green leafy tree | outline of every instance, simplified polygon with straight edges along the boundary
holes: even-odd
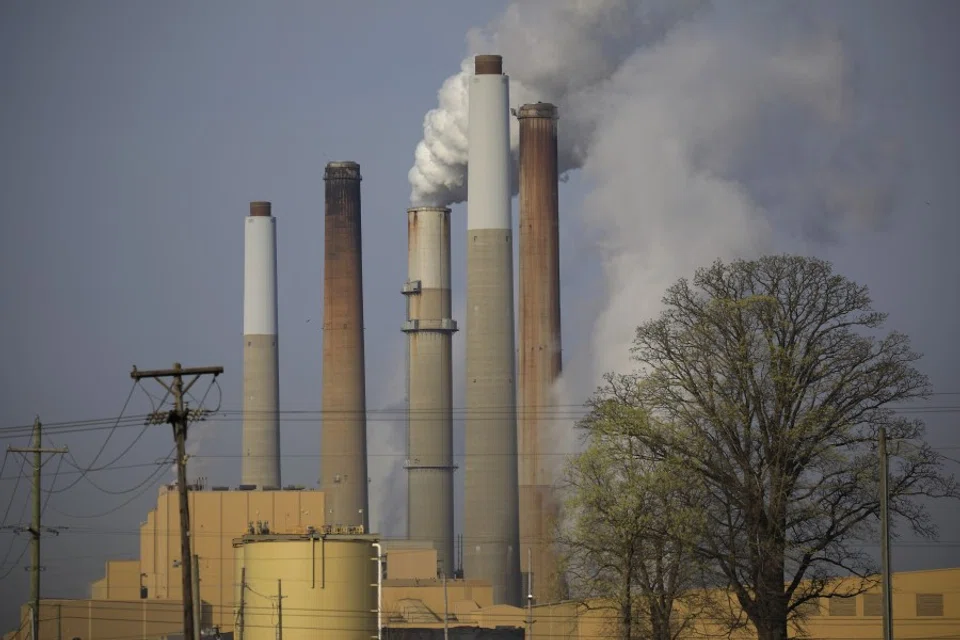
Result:
[[[665,464],[652,461],[635,434],[643,430],[648,416],[636,402],[636,385],[630,384],[630,377],[608,376],[605,384],[590,401],[591,413],[577,425],[584,430],[587,447],[569,462],[565,475],[567,525],[558,538],[566,557],[567,575],[574,595],[585,602],[594,599],[617,611],[616,622],[608,632],[611,637],[674,640],[694,616],[699,570],[695,561],[695,535],[702,522],[688,483]]]
[[[681,463],[705,490],[705,535],[697,551],[720,572],[762,640],[784,640],[790,622],[813,598],[836,596],[833,576],[847,572],[864,577],[877,570],[863,546],[876,543],[879,506],[878,428],[884,427],[895,446],[889,486],[892,511],[922,536],[935,537],[936,530],[918,496],[958,496],[955,478],[943,474],[940,457],[923,441],[924,423],[899,416],[890,406],[930,394],[928,379],[913,366],[919,359],[903,333],[880,333],[886,315],[873,310],[867,288],[833,273],[830,263],[804,257],[772,256],[753,261],[717,262],[667,289],[662,315],[637,327],[633,352],[638,365],[637,392],[651,419],[638,421],[634,438],[661,459]]]

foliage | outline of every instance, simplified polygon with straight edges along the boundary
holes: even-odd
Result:
[[[570,462],[565,477],[569,498],[565,506],[573,522],[559,537],[566,554],[568,576],[580,599],[597,598],[609,603],[617,610],[617,629],[609,630],[623,638],[648,637],[657,640],[672,640],[684,629],[696,607],[691,589],[697,584],[698,569],[694,560],[695,536],[702,520],[691,502],[688,483],[666,465],[651,461],[634,435],[647,422],[647,415],[636,402],[636,385],[623,384],[625,377],[607,376],[607,383],[590,402],[591,412],[578,426],[586,431],[587,448]],[[682,598],[687,604],[682,615],[676,606]]]
[[[876,570],[862,543],[874,544],[879,511],[877,432],[882,426],[895,444],[890,483],[891,509],[923,536],[935,536],[935,529],[917,496],[957,496],[955,479],[943,476],[938,455],[923,441],[923,422],[899,417],[890,405],[928,395],[928,379],[912,366],[919,358],[903,333],[878,334],[887,316],[872,309],[867,289],[836,274],[825,261],[793,256],[772,256],[753,261],[718,262],[697,272],[692,283],[683,278],[667,291],[661,316],[638,327],[632,352],[640,367],[635,387],[638,405],[650,413],[648,419],[634,420],[631,438],[662,462],[682,466],[704,491],[702,515],[708,520],[697,548],[701,558],[719,571],[758,632],[760,640],[785,639],[788,622],[811,599],[834,594],[831,578],[844,571],[865,577]]]

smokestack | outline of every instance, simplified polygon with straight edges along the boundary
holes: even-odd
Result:
[[[467,290],[466,295],[466,390],[464,568],[466,577],[492,582],[494,603],[521,605],[518,508],[518,488],[512,231],[509,165],[508,77],[502,74],[502,58],[497,55],[482,55],[475,57],[475,74],[469,81]]]
[[[325,221],[322,406],[323,420],[321,434],[321,488],[325,493],[326,523],[352,526],[361,525],[369,531],[365,387],[362,281],[360,169],[356,162],[329,162],[325,171]]]
[[[408,279],[403,290],[407,300],[407,320],[403,328],[408,340],[408,373],[407,382],[408,414],[407,467],[408,473],[408,539],[434,542],[445,575],[452,576],[455,569],[453,555],[454,515],[453,479],[451,339],[458,326],[451,318],[449,207],[417,207],[408,209]]]
[[[244,267],[243,374],[242,483],[261,487],[281,487],[280,462],[279,417],[278,315],[276,221],[271,214],[271,202],[250,202],[244,233],[245,255]]]
[[[561,373],[561,341],[559,255],[557,109],[551,103],[524,104],[518,111],[519,131],[519,352],[518,374],[519,490],[521,550],[521,563],[529,563],[524,574],[528,586],[533,575],[534,595],[539,602],[557,602],[567,598],[552,533],[559,511],[548,468],[550,462],[542,455],[555,400],[552,396],[553,385]]]

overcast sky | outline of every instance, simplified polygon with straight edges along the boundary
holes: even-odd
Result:
[[[405,226],[410,187],[407,177],[428,110],[437,106],[437,91],[469,52],[465,34],[498,18],[508,2],[385,1],[183,2],[62,2],[11,0],[0,4],[0,182],[4,216],[0,247],[0,321],[6,343],[0,390],[0,428],[28,425],[38,413],[46,424],[118,416],[130,389],[129,369],[222,364],[222,409],[240,409],[243,221],[250,200],[271,200],[278,222],[282,410],[318,410],[320,400],[323,167],[330,160],[357,160],[362,171],[365,325],[373,525],[391,536],[402,533],[403,493],[384,489],[403,457],[402,423],[389,412],[402,402]],[[838,271],[870,287],[878,310],[890,312],[889,326],[911,334],[938,394],[923,405],[931,442],[944,454],[960,460],[960,350],[956,338],[960,178],[958,7],[949,0],[910,2],[816,4],[810,14],[850,50],[842,92],[856,92],[870,121],[869,142],[885,142],[887,130],[895,130],[894,161],[861,183],[883,186],[883,219],[834,227],[814,216],[815,232],[770,213],[769,249],[808,253],[833,260]],[[84,597],[108,558],[136,558],[139,524],[157,499],[154,482],[134,491],[173,446],[169,426],[150,427],[117,465],[140,465],[97,474],[48,500],[44,524],[70,528],[44,541],[44,597]],[[587,233],[595,207],[611,206],[609,192],[600,198],[603,164],[597,159],[561,187],[564,348],[567,359],[588,358],[597,338],[595,292],[610,286],[609,247]],[[194,428],[191,475],[205,475],[213,485],[239,483],[240,421],[235,417]],[[770,196],[791,182],[791,159],[777,156],[769,137],[737,163],[738,182],[757,210],[795,199]],[[902,542],[893,548],[897,570],[960,566],[960,521],[957,504],[935,506],[942,527],[940,543]],[[319,421],[282,420],[283,482],[315,486],[318,475]],[[27,593],[26,536],[0,532],[0,627],[10,628]],[[10,457],[0,479],[0,503],[5,525],[26,522],[29,482],[15,482],[21,459]],[[108,432],[54,435],[46,444],[66,445],[81,465],[89,464]],[[453,211],[454,287],[462,308],[464,207]],[[707,264],[723,252],[695,225],[685,231],[696,251],[688,264]],[[137,423],[118,427],[100,462],[113,460],[141,433]],[[615,203],[641,225],[663,214],[639,197]],[[795,150],[807,131],[793,126],[786,120],[763,122]],[[713,158],[753,147],[711,137]],[[635,234],[611,216],[593,233]],[[126,413],[149,412],[150,398],[137,389]],[[765,18],[757,40],[778,41],[777,21]],[[55,485],[60,489],[77,479],[65,463]],[[3,435],[2,446],[26,446],[28,439]],[[635,325],[646,318],[639,310],[622,318]],[[638,172],[651,160],[636,148]],[[59,462],[46,465],[47,489]],[[744,139],[767,135],[761,124]]]

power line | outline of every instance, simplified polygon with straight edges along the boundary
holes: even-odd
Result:
[[[165,461],[160,462],[158,468],[151,473],[144,481],[127,492],[132,492],[141,489],[132,496],[118,505],[103,512],[92,514],[83,514],[77,515],[64,512],[52,507],[51,510],[64,517],[75,519],[95,519],[107,516],[119,510],[132,502],[141,496],[148,490],[156,486],[157,481],[160,479],[160,474],[165,470],[165,466],[173,462],[172,456],[176,448],[173,448]]]
[[[136,414],[127,416],[55,422],[44,425],[47,432],[70,432],[103,429],[113,429],[117,426],[129,426],[140,425],[152,414]],[[589,411],[589,407],[584,403],[558,403],[530,407],[520,407],[512,405],[489,406],[481,410],[481,413],[491,414],[500,411],[536,411],[543,415],[545,409],[549,418],[551,412],[555,416],[578,416]],[[898,405],[883,408],[903,413],[947,413],[960,412],[960,404],[921,407]],[[282,416],[305,416],[342,415],[354,412],[322,410],[324,409],[295,409],[279,411]],[[368,415],[372,415],[376,421],[378,416],[395,415],[399,419],[407,415],[408,411],[406,407],[385,407],[364,410]],[[32,425],[0,426],[0,434],[11,436],[16,435],[28,435]],[[211,412],[223,416],[243,416],[243,409],[219,409]],[[450,409],[454,415],[467,415],[468,411],[467,407],[454,407]],[[420,414],[427,415],[435,414],[438,410],[413,410],[414,415]],[[960,395],[960,392],[939,392],[931,395]],[[477,411],[473,410],[470,417],[475,416]],[[247,412],[248,416],[254,412]]]

